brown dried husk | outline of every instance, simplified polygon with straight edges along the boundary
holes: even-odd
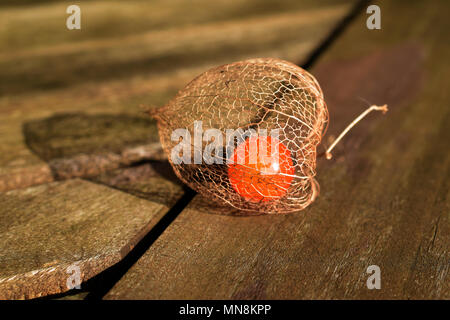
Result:
[[[300,211],[313,202],[319,192],[319,186],[314,177],[316,173],[316,148],[326,130],[328,119],[328,113],[321,89],[315,78],[305,70],[289,62],[273,58],[257,58],[224,65],[208,70],[193,80],[165,106],[150,113],[158,120],[158,127],[162,145],[176,174],[183,182],[206,198],[216,202],[234,207],[242,212],[276,214]],[[194,121],[202,121],[204,131],[210,128],[220,129],[225,137],[225,129],[252,128],[257,131],[265,129],[269,132],[273,129],[279,129],[279,140],[290,150],[295,170],[295,176],[283,197],[269,201],[259,202],[247,201],[236,192],[230,184],[227,171],[227,164],[173,164],[170,150],[180,142],[171,140],[171,133],[178,128],[187,128],[194,139]],[[192,160],[195,151],[192,144]],[[209,142],[203,142],[203,148]]]

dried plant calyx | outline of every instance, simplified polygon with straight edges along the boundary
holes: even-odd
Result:
[[[187,185],[211,200],[234,207],[242,212],[276,214],[293,212],[302,210],[314,201],[319,192],[319,185],[315,179],[316,171],[317,146],[326,130],[329,117],[321,88],[315,78],[305,70],[289,62],[273,58],[257,58],[224,65],[210,69],[194,79],[165,106],[150,113],[158,120],[158,128],[162,145],[177,176]],[[205,136],[194,142],[195,126],[201,123],[202,133],[212,129],[220,131],[225,139],[227,131],[231,129],[239,133],[232,141],[226,141],[223,150],[214,149],[214,158],[224,160],[219,163],[176,163],[171,156],[174,149],[181,142],[177,139],[173,139],[173,132],[179,128],[186,128],[191,138],[188,158],[195,159],[214,139]],[[257,153],[257,162],[253,164],[247,162],[254,151],[247,145],[254,137],[246,135],[250,130],[258,136],[268,135],[272,132],[277,132],[277,138],[256,138],[258,143],[268,143],[269,155],[276,155],[276,159],[265,158],[261,161]],[[227,153],[230,142],[233,150],[242,150],[245,161],[239,164],[229,160],[236,160],[236,153]]]

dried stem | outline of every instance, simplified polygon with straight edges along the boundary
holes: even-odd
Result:
[[[388,108],[386,104],[382,106],[380,106],[372,105],[361,114],[348,125],[342,132],[338,137],[326,151],[325,155],[327,159],[331,159],[333,157],[332,156],[331,152],[340,140],[346,135],[348,131],[366,116],[372,111],[382,111],[383,115],[384,114],[388,111]]]

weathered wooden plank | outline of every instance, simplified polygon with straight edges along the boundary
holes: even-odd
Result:
[[[370,31],[365,28],[366,15],[362,14],[332,47],[312,70],[323,87],[330,111],[330,136],[337,134],[364,106],[358,96],[378,104],[389,103],[390,111],[386,117],[372,115],[357,127],[337,150],[333,161],[321,160],[318,165],[318,179],[322,187],[320,196],[309,208],[296,214],[276,216],[238,217],[215,214],[214,208],[203,205],[204,200],[197,196],[153,245],[104,298],[111,299],[228,299],[339,299],[346,298],[369,299],[385,299],[450,298],[449,264],[450,222],[448,191],[450,156],[448,145],[450,118],[448,107],[450,95],[445,86],[450,68],[448,57],[450,52],[448,35],[441,31],[449,29],[448,2],[442,1],[431,6],[424,2],[384,1],[379,3],[382,13],[382,31]],[[381,290],[370,290],[366,287],[367,269],[372,264],[381,268]]]
[[[223,61],[230,61],[247,56],[254,56],[269,51],[283,51],[287,56],[295,54],[298,56],[305,47],[310,47],[309,42],[314,40],[318,41],[334,23],[335,19],[348,10],[348,4],[279,14],[273,13],[269,16],[250,18],[225,22],[216,22],[197,26],[174,28],[124,37],[111,41],[110,39],[59,45],[3,57],[0,61],[0,68],[5,72],[0,75],[0,93],[18,93],[35,89],[45,89],[49,87],[62,87],[81,82],[91,81],[128,76],[134,73],[164,73],[171,69],[183,68],[187,65],[204,64],[210,60],[210,65]],[[39,73],[40,77],[29,77],[29,73]],[[39,72],[51,68],[53,72]]]
[[[0,130],[4,135],[0,162],[6,166],[0,169],[0,191],[4,191],[52,181],[77,177],[88,177],[142,160],[149,159],[159,160],[165,157],[162,152],[154,121],[145,117],[122,114],[94,114],[90,115],[82,112],[57,114],[44,118],[25,121],[25,119],[14,119],[9,123],[5,123],[8,119],[3,119],[5,125]],[[22,140],[19,144],[17,139]]]
[[[146,16],[141,28],[134,33],[129,30],[112,37],[113,31],[97,33],[92,29],[83,30],[78,37],[64,29],[55,33],[53,38],[41,30],[54,29],[65,4],[53,3],[37,7],[46,19],[37,14],[30,16],[25,7],[13,7],[5,9],[7,30],[15,32],[0,32],[0,48],[13,41],[18,50],[13,53],[4,49],[0,54],[0,90],[4,95],[0,100],[0,192],[65,178],[90,176],[140,160],[162,159],[157,136],[150,134],[154,127],[152,122],[140,113],[139,104],[155,106],[162,104],[189,80],[210,66],[248,57],[273,55],[292,60],[303,60],[349,8],[350,1],[342,1],[332,5],[328,2],[321,3],[289,1],[275,5],[267,3],[252,14],[252,4],[245,2],[225,2],[215,3],[215,12],[211,17],[201,10],[187,17],[183,10],[158,2],[150,5],[154,10],[161,9],[160,23],[150,22]],[[102,12],[105,4],[99,0],[81,6],[87,20],[91,16],[96,18],[92,28],[103,28],[107,24],[102,18],[110,22],[110,11]],[[121,22],[128,21],[130,10],[134,13],[139,6],[134,3],[109,6]],[[39,38],[41,45],[33,42],[27,47],[18,36],[10,38],[14,34],[33,35],[36,29],[29,27],[34,23],[41,25]],[[78,143],[77,154],[60,151]],[[222,17],[213,23],[210,19],[216,14]],[[27,24],[18,24],[27,17],[32,20]],[[168,26],[166,21],[177,21]],[[181,11],[184,18],[178,20]]]
[[[121,260],[176,202],[184,193],[180,185],[163,178],[148,164],[99,176],[95,183],[77,179],[51,183],[19,190],[15,190],[0,194],[0,239],[0,299],[14,299],[33,298],[68,291],[67,281],[74,271],[71,267],[78,267],[80,272],[80,280],[85,281]],[[131,187],[139,185],[140,193],[133,197]],[[153,196],[163,189],[159,197]],[[126,189],[127,193],[115,190]]]
[[[137,166],[115,170],[110,172],[106,172],[90,179],[91,181],[108,186],[149,201],[163,204],[169,208],[184,194],[182,184],[176,176],[168,162],[152,162]]]
[[[348,0],[324,0],[319,3],[313,0],[296,1],[292,0],[238,0],[232,1],[218,0],[213,3],[203,0],[196,0],[188,2],[183,0],[173,0],[169,2],[162,0],[147,1],[135,0],[124,1],[116,0],[94,0],[78,3],[82,11],[81,31],[68,32],[65,23],[68,16],[66,9],[70,4],[63,0],[55,1],[5,1],[1,2],[0,20],[2,23],[0,31],[0,53],[9,53],[12,49],[16,52],[64,43],[113,38],[121,37],[146,31],[157,30],[216,22],[243,19],[277,13],[290,12],[300,9],[308,9],[345,3]],[[4,7],[10,2],[10,6]]]

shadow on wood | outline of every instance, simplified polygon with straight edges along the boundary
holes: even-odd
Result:
[[[96,175],[103,172],[146,159],[154,159],[154,155],[160,151],[159,140],[155,123],[153,119],[123,114],[102,114],[90,115],[83,113],[62,113],[46,118],[23,123],[22,130],[26,144],[34,153],[49,164],[54,178],[58,180],[76,177],[87,177]]]

